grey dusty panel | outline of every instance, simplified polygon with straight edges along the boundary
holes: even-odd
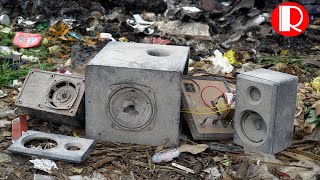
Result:
[[[291,146],[294,124],[294,118],[297,92],[298,78],[292,75],[282,73],[264,69],[256,70],[244,73],[237,76],[236,112],[235,111],[234,127],[236,131],[234,138],[234,142],[240,145],[259,150],[271,154],[275,154]]]
[[[78,138],[56,134],[52,134],[29,130],[25,133],[8,148],[10,152],[28,155],[33,156],[39,156],[51,159],[69,161],[69,162],[80,163],[84,161],[89,154],[91,150],[95,145],[95,141],[90,139]],[[29,148],[25,147],[25,144],[30,141],[36,139],[42,140],[46,139],[54,141],[57,143],[57,146],[50,149],[39,149]]]
[[[189,47],[157,45],[150,44],[128,43],[110,42],[86,67],[86,133],[88,137],[99,140],[117,142],[156,145],[163,143],[168,139],[170,145],[174,145],[178,144],[180,119],[181,92],[180,85],[182,74],[186,69],[189,52]]]

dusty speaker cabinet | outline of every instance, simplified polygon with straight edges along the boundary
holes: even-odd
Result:
[[[223,119],[216,121],[216,119],[219,115],[206,105],[212,103],[209,101],[214,99],[213,98],[221,96],[222,94],[219,90],[215,89],[207,89],[203,96],[204,96],[204,100],[209,102],[204,102],[201,97],[201,93],[203,89],[212,85],[218,88],[225,93],[230,92],[226,81],[221,79],[210,76],[184,76],[181,85],[183,95],[182,98],[182,108],[184,118],[187,122],[191,133],[194,140],[217,140],[232,139],[234,131],[230,121]],[[189,112],[183,112],[185,111],[191,111]]]
[[[234,121],[234,127],[236,131],[234,138],[234,143],[270,154],[275,154],[291,146],[294,126],[294,117],[296,106],[296,102],[298,79],[296,76],[264,69],[256,70],[237,75],[237,88],[236,109]]]
[[[179,139],[181,95],[180,85],[182,77],[182,73],[187,70],[187,64],[189,53],[189,47],[174,46],[147,44],[110,42],[86,67],[86,135],[90,138],[98,140],[127,143],[131,143],[153,145],[158,145],[168,141],[169,146],[177,145]]]
[[[38,70],[32,69],[29,73],[23,84],[22,89],[16,100],[16,104],[23,111],[30,116],[38,118],[44,120],[48,120],[56,123],[60,123],[67,124],[73,126],[80,127],[84,125],[85,111],[84,93],[85,89],[84,77],[69,75]]]

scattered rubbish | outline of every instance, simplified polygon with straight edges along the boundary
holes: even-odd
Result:
[[[8,26],[10,25],[11,21],[10,22],[10,17],[8,15],[4,14],[2,15],[0,15],[0,24],[2,24]]]
[[[126,21],[128,25],[132,27],[136,33],[138,33],[142,32],[148,35],[150,35],[154,33],[154,29],[151,29],[150,26],[151,26],[156,22],[150,22],[143,20],[141,16],[138,14],[134,14],[133,16],[134,20],[130,19],[129,19]]]
[[[175,163],[171,163],[172,166],[182,170],[188,173],[195,174],[194,170],[191,169],[183,166],[179,164]]]
[[[24,115],[20,115],[20,116],[12,121],[12,142],[14,142],[19,138],[26,132],[28,131],[28,126],[27,117]]]
[[[223,73],[231,73],[233,71],[234,67],[230,64],[229,60],[225,57],[223,57],[223,55],[219,50],[215,50],[214,52],[214,56],[213,56],[207,59],[211,61],[212,61],[213,64],[215,69],[217,69],[214,71],[221,71]],[[211,71],[210,69],[207,71]]]
[[[13,87],[18,89],[18,88],[22,87],[22,82],[17,79],[15,80],[13,80],[13,84],[12,85]]]
[[[316,90],[319,95],[320,93],[320,77],[316,77],[311,83],[315,90]]]
[[[110,33],[100,33],[100,38],[103,39],[108,39],[114,41],[116,41],[112,36]]]
[[[30,162],[34,164],[34,168],[44,171],[48,173],[51,173],[53,169],[58,169],[58,168],[55,162],[51,160],[47,159],[37,159],[33,160],[29,160]]]
[[[217,167],[211,167],[209,168],[203,170],[203,171],[209,174],[207,178],[208,179],[210,179],[215,180],[220,179],[221,175],[222,175],[219,171]]]
[[[0,92],[0,98],[3,98],[7,96],[7,94],[5,94],[1,89]]]
[[[279,171],[287,174],[293,179],[299,178],[304,179],[318,179],[319,173],[320,173],[320,169],[319,165],[316,164],[311,162],[305,161],[298,161],[300,162],[295,162],[288,164],[291,166],[281,167],[277,170]],[[310,169],[303,168],[298,166],[310,167]]]
[[[156,163],[165,162],[169,162],[173,160],[174,158],[179,157],[180,153],[180,150],[176,148],[172,149],[170,149],[164,150],[154,154],[152,157],[152,162]]]
[[[161,32],[165,34],[181,37],[197,39],[198,40],[208,40],[208,41],[212,40],[209,30],[209,26],[206,24],[195,22],[183,22],[176,20],[178,21],[171,21],[166,23],[162,22],[157,22],[156,25]]]
[[[192,145],[184,144],[186,145],[182,145],[178,148],[180,152],[188,152],[194,154],[198,154],[204,151],[208,148],[210,147],[206,144],[202,144]]]
[[[29,130],[29,131],[25,133],[8,148],[8,150],[14,153],[18,153],[28,155],[36,156],[40,156],[52,159],[62,160],[76,163],[80,163],[84,161],[87,157],[92,148],[95,146],[95,141],[93,140],[81,138],[77,138],[69,136],[60,135],[56,134],[52,134],[34,131]],[[37,139],[48,140],[52,140],[58,145],[53,148],[50,148],[42,150],[30,148],[26,147],[25,144],[30,141]]]
[[[0,121],[0,128],[6,127],[12,124],[12,122],[4,119],[3,119],[1,120]]]
[[[231,145],[216,143],[212,142],[210,143],[209,144],[209,148],[214,151],[224,152],[228,152],[237,154],[245,152],[244,151],[244,149],[242,147]]]
[[[166,39],[158,38],[150,37],[152,38],[146,38],[147,43],[152,44],[156,44],[167,45],[172,44],[172,41]]]
[[[20,32],[16,32],[16,33],[14,37],[13,42],[17,47],[22,48],[29,48],[39,46],[42,40],[42,38],[40,34],[33,34]]]
[[[11,157],[8,155],[4,153],[0,152],[0,163],[10,163],[11,161]]]

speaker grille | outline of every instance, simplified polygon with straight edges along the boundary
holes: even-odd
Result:
[[[263,118],[257,113],[253,111],[246,111],[242,117],[241,124],[243,134],[251,141],[257,143],[261,142],[266,138],[267,134],[267,127],[265,122]]]

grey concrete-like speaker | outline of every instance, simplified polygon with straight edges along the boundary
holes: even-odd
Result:
[[[168,145],[177,145],[179,138],[180,110],[181,100],[181,92],[180,85],[183,71],[187,70],[187,62],[189,54],[189,47],[158,45],[148,44],[111,42],[93,59],[89,63],[86,68],[86,135],[90,138],[107,141],[129,143],[156,145],[162,144],[168,140]]]
[[[78,127],[84,126],[85,111],[84,104],[84,92],[85,88],[84,77],[63,74],[44,71],[38,70],[30,70],[29,74],[25,80],[21,91],[16,101],[16,105],[21,108],[24,112],[30,116],[58,123],[62,123]]]
[[[246,147],[255,149],[270,154],[275,154],[291,146],[294,124],[294,113],[295,115],[298,78],[295,76],[264,69],[259,69],[238,75],[237,78],[236,109],[234,123],[234,127],[236,131],[234,138],[235,143]]]

